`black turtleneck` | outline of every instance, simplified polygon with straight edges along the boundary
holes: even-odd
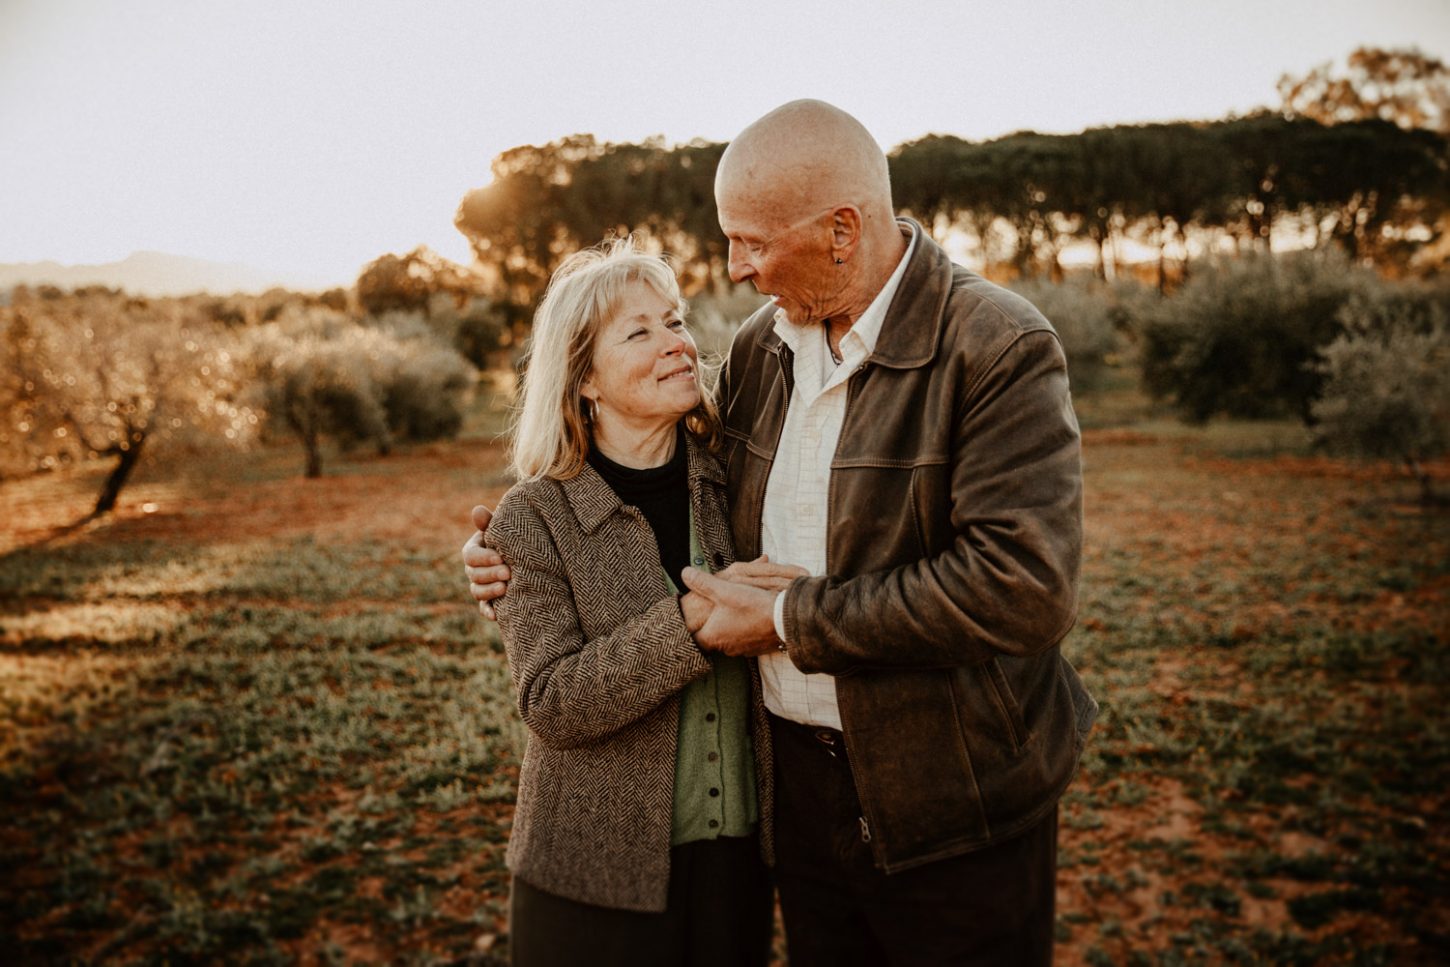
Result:
[[[689,563],[689,493],[684,433],[681,428],[677,433],[674,454],[666,464],[655,468],[635,469],[618,464],[591,447],[586,459],[623,502],[640,510],[654,533],[661,560],[667,572],[680,590],[686,590],[680,573]]]

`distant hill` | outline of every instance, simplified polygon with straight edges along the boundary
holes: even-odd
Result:
[[[154,296],[181,295],[204,291],[219,294],[258,293],[274,287],[302,290],[316,290],[330,287],[325,281],[306,278],[300,275],[287,276],[239,263],[224,263],[157,252],[136,252],[119,262],[91,265],[65,265],[51,261],[0,265],[0,292],[19,284],[34,285],[48,284],[67,289],[88,285],[101,285],[120,288],[129,293]]]

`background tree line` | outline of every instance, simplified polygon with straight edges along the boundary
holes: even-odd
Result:
[[[1037,303],[1062,334],[1078,395],[1094,392],[1127,372],[1187,419],[1293,417],[1312,425],[1325,448],[1403,460],[1429,489],[1425,462],[1450,447],[1450,293],[1438,276],[1450,253],[1450,70],[1417,52],[1363,49],[1339,73],[1329,65],[1281,82],[1282,110],[1218,121],[1114,126],[1061,136],[1023,132],[980,143],[937,134],[899,146],[888,156],[896,203],[941,241],[971,250],[981,265]],[[115,461],[95,510],[109,511],[144,450],[289,439],[302,444],[308,476],[321,475],[324,439],[345,450],[365,444],[386,455],[396,442],[456,436],[476,370],[517,361],[536,302],[561,258],[606,236],[635,232],[676,259],[702,347],[719,352],[759,298],[727,284],[727,247],[717,225],[712,181],[724,144],[609,144],[581,135],[507,151],[492,162],[493,183],[465,194],[455,220],[477,255],[469,267],[451,263],[425,248],[380,256],[363,268],[352,291],[145,299],[106,289],[17,289],[0,309],[0,473],[32,472],[100,456]],[[1146,287],[1123,263],[1130,244],[1153,253]],[[1091,248],[1092,273],[1067,273],[1062,255],[1070,244]]]
[[[1416,52],[1365,48],[1352,53],[1342,73],[1327,65],[1280,81],[1281,109],[1226,120],[1103,127],[1063,136],[1021,132],[981,143],[937,134],[898,146],[888,155],[895,202],[938,239],[968,245],[980,265],[998,275],[1063,277],[1063,250],[1074,242],[1094,246],[1099,279],[1120,276],[1128,242],[1156,253],[1156,280],[1161,289],[1186,272],[1191,254],[1335,245],[1351,257],[1399,273],[1430,270],[1445,261],[1450,223],[1450,73],[1442,62]],[[565,255],[609,235],[637,231],[679,258],[689,291],[725,286],[727,252],[716,221],[712,180],[724,144],[697,141],[671,148],[658,139],[636,144],[601,143],[587,134],[514,149],[494,160],[491,183],[464,195],[454,221],[473,246],[488,295],[503,308],[513,328],[523,327],[552,270]]]
[[[1010,266],[1012,276],[1063,275],[1063,248],[1077,241],[1096,247],[1096,274],[1104,279],[1121,275],[1123,244],[1129,240],[1157,251],[1159,281],[1167,282],[1171,258],[1180,274],[1190,252],[1235,249],[1336,245],[1352,257],[1401,271],[1415,267],[1414,254],[1444,237],[1450,190],[1446,137],[1373,118],[1328,125],[1310,118],[1264,113],[1227,121],[1114,126],[1061,136],[1023,132],[980,143],[937,134],[899,146],[889,156],[895,205],[920,220],[939,242],[962,236],[986,267]],[[714,211],[713,176],[723,144],[605,144],[587,135],[509,151],[493,163],[493,183],[465,195],[455,221],[473,246],[493,297],[525,316],[562,256],[611,234],[639,231],[679,258],[695,287],[724,284],[727,254]]]

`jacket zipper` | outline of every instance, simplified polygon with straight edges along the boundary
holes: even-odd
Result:
[[[832,459],[833,464],[840,447],[862,376],[869,362],[864,360],[856,371],[848,378],[846,407],[843,416],[841,433],[838,437],[836,451]],[[834,573],[830,556],[831,510],[835,501],[835,477],[833,472],[829,475],[827,509],[827,574]],[[862,813],[858,818],[861,840],[865,844],[871,844],[873,839],[870,824],[866,814],[870,811],[865,795],[858,785],[858,797],[861,803]],[[856,757],[852,747],[852,737],[843,719],[842,726],[842,735],[848,757],[855,762]],[[884,858],[877,856],[878,861],[884,862]],[[873,855],[878,852],[873,848]]]

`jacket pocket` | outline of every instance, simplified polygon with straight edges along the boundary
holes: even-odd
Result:
[[[959,667],[952,672],[953,689],[964,740],[972,750],[972,756],[990,767],[1005,768],[1019,759],[1030,739],[1020,708],[995,658],[979,664]]]
[[[1030,738],[1020,706],[997,659],[992,657],[982,667],[983,673],[1001,719],[1015,751],[1020,752],[1028,745]]]

